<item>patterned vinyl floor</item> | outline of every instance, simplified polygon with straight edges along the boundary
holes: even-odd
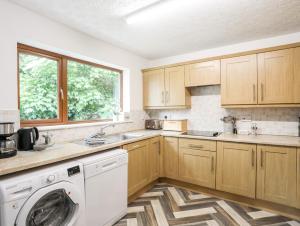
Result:
[[[137,199],[129,204],[128,210],[128,214],[115,225],[118,226],[166,226],[170,225],[199,226],[205,225],[212,226],[234,226],[239,225],[243,226],[254,225],[291,226],[300,226],[300,222],[295,220],[250,207],[223,200],[176,187],[165,183],[161,183],[156,185],[150,190],[142,195]]]

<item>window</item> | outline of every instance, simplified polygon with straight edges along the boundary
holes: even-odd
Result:
[[[22,125],[44,125],[63,124],[83,122],[92,122],[104,120],[111,120],[114,114],[117,114],[122,109],[122,72],[119,70],[73,58],[35,48],[20,44],[18,44],[19,100],[20,117]]]

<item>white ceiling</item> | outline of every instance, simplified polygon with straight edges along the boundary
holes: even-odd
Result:
[[[300,31],[300,0],[168,0],[174,3],[168,3],[170,7],[163,14],[154,16],[134,24],[128,24],[124,21],[127,16],[140,9],[161,0],[51,0],[47,1],[37,0],[11,0],[11,1],[62,23],[66,25],[117,46],[126,49],[146,58],[153,59],[207,49],[221,46]]]

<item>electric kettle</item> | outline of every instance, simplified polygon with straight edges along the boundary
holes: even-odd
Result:
[[[37,143],[36,142],[39,138],[39,132],[37,128],[35,127],[31,128],[23,128],[19,129],[17,133],[18,135],[18,150],[20,151],[24,151],[33,150],[33,146]]]

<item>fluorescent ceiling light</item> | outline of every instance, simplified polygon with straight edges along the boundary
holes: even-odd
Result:
[[[165,16],[167,16],[171,13],[173,14],[177,11],[175,10],[180,10],[181,6],[183,5],[187,5],[187,2],[183,0],[162,0],[156,2],[152,4],[133,13],[126,17],[126,20],[127,24],[131,24],[140,23],[142,22],[160,19]]]

